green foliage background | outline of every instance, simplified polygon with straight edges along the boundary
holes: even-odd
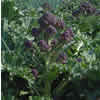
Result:
[[[47,0],[35,0],[2,0],[2,19],[1,17],[2,25],[2,72],[6,72],[7,75],[3,76],[2,77],[2,100],[17,100],[17,93],[20,93],[20,95],[24,95],[30,92],[33,94],[39,95],[37,96],[30,96],[29,100],[52,100],[52,98],[50,97],[42,97],[39,93],[43,92],[47,92],[41,85],[42,80],[44,80],[48,82],[46,83],[50,82],[55,79],[56,75],[56,72],[61,72],[68,71],[70,74],[69,78],[73,81],[75,80],[76,83],[82,78],[86,77],[89,81],[89,86],[92,88],[96,88],[95,91],[91,92],[87,90],[85,91],[88,95],[89,100],[91,99],[92,100],[95,96],[100,94],[100,87],[95,87],[92,83],[95,81],[100,80],[100,16],[85,16],[81,15],[79,19],[75,18],[72,18],[72,11],[73,11],[78,8],[79,4],[80,4],[81,0],[64,0],[67,2],[63,4],[60,0],[48,0],[48,1],[53,8],[53,13],[59,17],[64,19],[67,26],[68,27],[72,27],[75,34],[75,36],[74,41],[73,41],[67,45],[65,45],[64,51],[67,52],[69,57],[67,65],[57,64],[53,64],[51,69],[55,68],[53,73],[51,70],[49,73],[43,73],[45,72],[43,67],[37,69],[40,71],[39,80],[38,84],[35,84],[35,77],[32,75],[31,70],[29,66],[37,65],[38,67],[38,61],[44,61],[42,60],[47,58],[42,56],[38,59],[34,58],[35,61],[31,62],[31,54],[27,53],[30,51],[24,52],[23,53],[24,49],[23,45],[25,39],[33,40],[35,38],[31,36],[31,31],[32,27],[38,27],[37,19],[42,15],[38,12],[41,11],[40,5]],[[17,84],[13,81],[15,76],[21,77],[22,78],[28,81],[28,85],[30,89],[30,91],[22,91],[24,90],[19,91],[17,88],[13,88],[13,84]],[[63,86],[64,82],[61,82],[57,89],[54,91],[59,94],[63,94],[64,88]],[[90,0],[93,5],[98,9],[100,9],[100,4],[99,0]],[[75,60],[80,57],[81,57],[83,62],[79,63]],[[9,87],[12,83],[12,87],[10,89]],[[92,54],[89,54],[90,51],[92,51]],[[75,52],[71,52],[71,48],[73,51]],[[66,79],[67,82],[70,81]],[[67,8],[70,7],[70,10]],[[9,76],[7,73],[9,72]],[[88,0],[83,0],[86,1]]]

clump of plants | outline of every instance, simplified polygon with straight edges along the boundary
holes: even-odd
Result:
[[[11,92],[11,95],[16,94],[15,99],[22,100],[22,99],[26,100],[30,97],[32,99],[36,99],[35,96],[42,98],[42,96],[47,97],[52,100],[52,99],[57,100],[67,100],[65,99],[72,100],[80,100],[87,99],[90,94],[91,96],[92,91],[98,93],[99,84],[99,80],[98,76],[100,75],[99,64],[100,66],[99,60],[100,54],[99,41],[100,43],[99,34],[99,13],[96,8],[92,6],[89,2],[83,2],[78,5],[77,1],[70,1],[72,2],[63,1],[62,3],[63,5],[58,7],[55,11],[52,10],[48,3],[43,4],[41,9],[38,12],[34,9],[23,10],[18,16],[19,16],[17,20],[12,19],[8,24],[6,22],[4,23],[5,27],[4,34],[8,33],[9,41],[5,38],[2,39],[2,43],[4,47],[2,50],[2,59],[3,57],[2,63],[3,67],[2,76],[6,81],[2,81],[3,86],[2,90],[5,97],[9,96],[9,91]],[[10,43],[13,43],[13,50],[10,46],[12,46]],[[7,96],[5,91],[8,89]],[[18,12],[20,10],[17,10],[17,14]],[[8,87],[13,86],[10,88]]]
[[[54,69],[55,64],[63,64],[63,65],[67,63],[68,58],[67,51],[66,52],[63,50],[64,46],[69,44],[73,39],[74,35],[74,32],[73,32],[71,27],[67,27],[63,19],[61,19],[49,11],[45,11],[43,14],[38,20],[39,27],[38,28],[34,27],[32,29],[31,33],[34,38],[33,43],[32,40],[28,40],[26,41],[25,39],[25,47],[29,49],[34,49],[38,49],[38,51],[34,52],[34,50],[33,51],[33,55],[36,56],[37,56],[37,52],[39,57],[40,55],[42,59],[43,57],[44,64],[39,61],[38,63],[40,64],[35,65],[35,63],[32,67],[32,72],[34,76],[35,76],[37,80],[38,79],[40,74],[42,74],[40,73],[42,72],[38,73],[38,67],[41,67],[37,65],[42,65],[45,68],[43,68],[46,75],[48,76],[49,73],[53,74],[52,73],[53,70],[56,75],[58,73],[59,75],[59,71],[58,70],[56,74],[56,72],[55,67]],[[46,92],[48,95],[51,91],[51,83],[52,83],[54,79],[48,80],[47,78],[47,83],[44,84],[46,85],[43,91],[47,90],[46,91]],[[49,83],[49,87],[47,89],[47,87]]]

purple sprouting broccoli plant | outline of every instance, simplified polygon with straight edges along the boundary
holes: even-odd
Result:
[[[67,62],[67,58],[68,58],[66,53],[62,52],[64,48],[64,41],[66,41],[70,42],[72,39],[74,35],[71,28],[69,28],[64,32],[62,34],[58,34],[61,33],[61,30],[62,32],[64,28],[65,30],[65,23],[63,19],[57,19],[57,17],[50,12],[48,11],[44,13],[43,16],[42,15],[38,21],[39,25],[40,25],[39,28],[33,28],[32,31],[32,37],[33,35],[36,39],[36,41],[34,41],[33,45],[34,51],[32,53],[34,58],[33,60],[36,65],[34,66],[38,66],[38,64],[41,68],[43,66],[46,72],[47,71],[48,73],[49,69],[50,68],[46,68],[50,66],[51,66],[56,63],[61,64],[66,64]],[[32,73],[37,80],[38,74],[38,73],[37,69],[33,68],[32,71]],[[25,42],[26,47],[30,48],[31,47],[32,47],[31,41],[26,41],[28,42]],[[47,89],[47,88],[48,87],[44,88]],[[42,57],[43,55],[43,59]]]

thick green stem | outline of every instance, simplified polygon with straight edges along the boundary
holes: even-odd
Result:
[[[51,84],[49,80],[47,79],[45,80],[45,84],[44,95],[45,95],[50,97],[51,95],[51,91],[50,93],[51,89]],[[46,73],[50,72],[49,71],[50,62],[49,61],[48,55],[47,53],[46,60],[47,58],[46,67]]]
[[[50,98],[51,94],[50,89],[51,91],[50,82],[47,80],[46,79],[45,85],[44,94],[45,96],[49,96]]]

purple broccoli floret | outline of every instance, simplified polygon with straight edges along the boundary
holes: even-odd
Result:
[[[32,69],[32,74],[33,74],[36,79],[38,75],[38,71],[36,69]]]
[[[57,40],[52,40],[51,43],[52,48],[53,47],[57,44]]]
[[[49,46],[46,42],[45,40],[40,40],[38,44],[40,48],[42,51],[46,51],[49,50],[50,47]]]
[[[30,40],[26,40],[24,43],[25,47],[27,48],[31,48],[32,46],[32,41]]]
[[[68,42],[71,41],[74,35],[71,28],[69,28],[62,34],[61,35],[61,40],[64,40]]]
[[[56,26],[62,29],[64,29],[65,25],[64,20],[58,19],[57,24],[56,22]]]
[[[62,62],[60,63],[65,64],[67,60],[67,57],[65,53],[63,52],[64,53],[60,53],[56,61],[58,62]]]
[[[82,62],[82,59],[81,58],[77,58],[77,62],[80,62],[78,63]]]
[[[32,36],[38,37],[40,33],[38,28],[32,28]]]
[[[51,8],[48,2],[45,2],[42,6],[43,9],[47,9],[50,10]]]
[[[74,16],[79,16],[80,12],[80,9],[78,9],[72,12],[73,17]]]
[[[51,25],[49,25],[46,31],[48,34],[48,35],[52,35],[56,33],[57,32],[56,28]]]
[[[94,8],[91,4],[87,2],[84,2],[80,4],[80,11],[84,13],[90,14],[94,14],[96,12],[96,8]]]
[[[41,19],[38,20],[39,25],[40,23],[40,28],[43,30],[47,28],[48,26],[49,25],[47,20],[45,20],[43,16],[39,18]]]
[[[40,26],[40,27],[45,28],[49,25],[53,25],[54,26],[55,25],[57,20],[56,21],[56,16],[52,14],[53,13],[46,11],[48,12],[44,13],[45,14],[41,17],[40,18],[38,22],[39,22]]]

